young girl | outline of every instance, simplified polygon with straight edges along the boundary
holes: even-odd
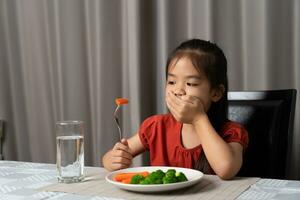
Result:
[[[227,94],[228,89],[227,76],[227,61],[222,51],[217,45],[210,42],[198,39],[194,39],[184,42],[174,50],[168,59],[166,67],[166,72],[167,84],[165,90],[165,100],[170,113],[168,114],[151,116],[143,122],[138,132],[132,137],[128,139],[122,139],[122,141],[115,144],[113,148],[104,155],[102,159],[105,168],[110,171],[130,167],[133,157],[146,150],[150,151],[151,166],[172,166],[198,169],[205,173],[216,174],[223,179],[229,179],[235,176],[241,167],[243,158],[243,150],[247,147],[248,141],[248,135],[246,130],[240,125],[227,119],[227,111],[228,107]]]

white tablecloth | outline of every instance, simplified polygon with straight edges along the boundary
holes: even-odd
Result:
[[[60,192],[49,192],[39,191],[38,189],[45,186],[53,184],[57,182],[57,177],[56,166],[52,164],[32,163],[26,162],[4,161],[0,161],[0,200],[44,200],[53,199],[76,200],[112,200],[115,198],[108,198],[96,196],[87,196],[71,194]]]
[[[27,162],[4,161],[0,161],[0,200],[11,199],[9,200],[32,199],[44,200],[48,199],[93,200],[114,200],[119,198],[106,197],[104,196],[96,196],[73,194],[61,192],[52,192],[40,191],[41,188],[57,183],[56,172],[56,168],[54,164],[31,163]],[[300,200],[300,181],[291,181],[268,179],[261,179],[250,187],[250,188],[242,193],[237,199],[242,200],[260,199],[275,200],[285,199],[286,200]]]

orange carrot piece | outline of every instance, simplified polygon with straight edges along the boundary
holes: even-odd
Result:
[[[130,184],[131,180],[131,178],[127,178],[129,179],[124,179],[120,182],[127,184]]]
[[[137,173],[119,173],[121,174],[117,174],[114,176],[114,180],[121,182],[122,180],[126,179],[135,175]]]
[[[149,175],[149,172],[145,171],[143,172],[136,172],[124,173],[120,173],[115,175],[114,178],[115,181],[122,182],[122,180],[129,179],[131,179],[134,175],[138,175],[138,174],[143,176],[145,177]]]
[[[128,104],[129,100],[125,98],[117,98],[116,100],[115,98],[115,102],[117,105],[121,105]]]

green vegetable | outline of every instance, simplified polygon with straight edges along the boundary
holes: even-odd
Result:
[[[146,178],[139,183],[143,185],[147,185],[151,184],[149,180],[149,179]]]
[[[158,170],[156,171],[155,171],[149,174],[147,177],[152,180],[162,179],[165,175],[165,174],[162,170]]]
[[[176,172],[176,174],[175,175],[178,182],[183,182],[188,180],[185,175],[181,172]]]
[[[176,183],[177,181],[176,174],[176,170],[172,169],[169,169],[169,171],[168,169],[166,173],[164,178],[163,176],[163,184]]]
[[[165,175],[167,177],[175,177],[176,172],[177,171],[173,169],[169,169],[169,171],[168,169]]]
[[[131,179],[131,182],[129,183],[134,184],[141,184],[139,183],[145,179],[145,177],[144,176],[137,174],[138,175],[134,175]]]
[[[184,174],[185,173],[180,172],[176,172],[176,170],[174,169],[170,169],[166,171],[168,172],[164,172],[161,170],[157,170],[153,172],[152,172],[146,177],[145,177],[141,175],[137,175],[133,176],[130,183],[133,184],[149,185],[150,184],[167,184],[181,182],[186,181],[188,180]]]
[[[156,171],[155,171],[151,173],[146,177],[144,182],[142,183],[145,184],[162,184],[163,182],[162,180],[165,175],[165,174],[162,170],[158,170]]]
[[[165,176],[163,179],[163,184],[176,183],[177,181],[176,176],[175,178],[175,174],[174,176]]]

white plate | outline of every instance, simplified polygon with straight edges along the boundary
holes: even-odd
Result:
[[[199,182],[203,176],[203,173],[199,171],[191,169],[175,167],[155,166],[155,167],[150,166],[148,167],[137,167],[124,169],[116,171],[110,173],[105,177],[108,182],[122,189],[138,192],[161,192],[165,191],[174,190],[191,186]],[[176,183],[166,184],[141,185],[137,184],[127,184],[115,181],[113,179],[115,175],[120,173],[135,172],[149,171],[150,173],[159,169],[160,169],[165,172],[169,169],[175,169],[177,173],[178,172],[183,172],[186,176],[188,180],[188,181]]]

